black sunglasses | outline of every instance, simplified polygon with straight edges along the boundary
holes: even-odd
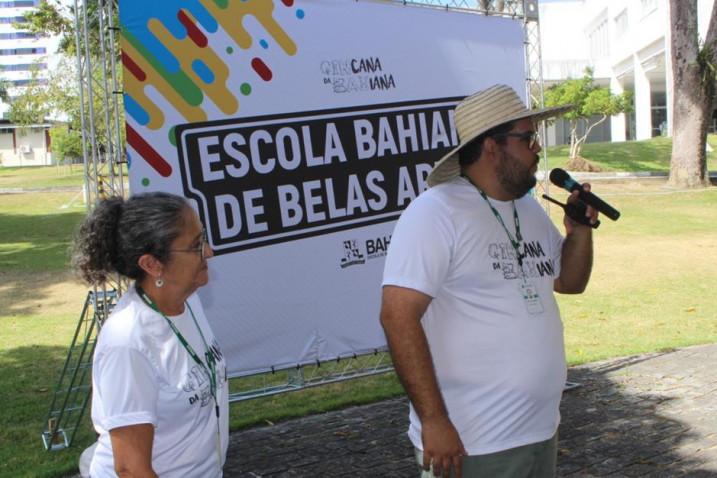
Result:
[[[499,137],[514,137],[519,139],[522,141],[527,143],[529,149],[533,149],[536,145],[540,143],[540,137],[538,131],[525,131],[527,132],[517,133],[510,132],[508,133],[499,133],[492,136]]]

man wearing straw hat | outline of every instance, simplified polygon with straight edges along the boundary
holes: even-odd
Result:
[[[439,476],[509,478],[555,476],[559,404],[566,377],[562,323],[553,293],[581,293],[588,283],[592,264],[592,228],[564,218],[566,234],[563,238],[529,191],[535,186],[540,147],[536,132],[537,122],[567,112],[568,106],[529,111],[511,87],[497,85],[467,97],[455,109],[455,122],[461,144],[438,162],[427,179],[430,188],[413,201],[400,217],[393,234],[384,271],[381,319],[397,372],[411,400],[409,435],[425,477]],[[586,214],[593,224],[597,219],[597,212],[589,207]],[[575,191],[568,200],[578,200]]]

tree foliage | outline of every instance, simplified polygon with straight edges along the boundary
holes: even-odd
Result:
[[[60,41],[58,49],[61,53],[74,56],[76,52],[75,25],[75,9],[73,5],[68,6],[59,0],[43,0],[36,9],[30,10],[23,15],[28,22],[22,24],[22,29],[43,36],[60,36]],[[97,12],[100,0],[86,0],[88,31],[88,39],[91,54],[98,54],[100,42],[99,33],[99,24]],[[113,0],[115,18],[117,26],[117,11],[118,0]],[[81,6],[78,12],[80,21],[84,21],[84,11]],[[84,49],[84,40],[81,34],[80,49]]]
[[[82,148],[82,139],[80,133],[76,130],[71,129],[67,126],[63,125],[55,125],[50,130],[50,136],[54,154],[58,161],[68,159],[71,161],[77,158],[82,158],[83,153]]]
[[[37,8],[27,11],[24,15],[26,21],[15,27],[42,36],[60,36],[61,39],[60,50],[65,52],[74,47],[74,38],[70,38],[74,30],[72,21],[70,19],[70,11],[68,7],[64,7],[58,0],[45,0],[40,3]]]
[[[594,84],[593,69],[587,67],[581,79],[568,79],[548,88],[545,93],[545,106],[556,106],[566,104],[572,104],[574,108],[563,116],[569,121],[570,133],[570,159],[579,158],[582,147],[590,132],[598,125],[606,121],[608,117],[621,113],[632,111],[632,95],[628,92],[618,95],[612,94],[608,88]],[[583,135],[579,134],[579,126],[583,126]]]
[[[109,140],[108,129],[114,127],[107,124],[106,105],[103,101],[103,91],[99,87],[92,96],[94,116],[90,118],[90,96],[85,93],[82,103],[79,93],[76,60],[76,30],[74,6],[68,6],[60,0],[43,0],[38,7],[25,13],[26,23],[21,24],[23,29],[42,36],[60,36],[60,43],[58,48],[63,58],[49,73],[50,77],[46,85],[34,84],[24,90],[11,105],[11,119],[18,124],[31,124],[48,117],[67,124],[65,128],[54,128],[51,132],[53,148],[60,158],[81,154],[83,114],[86,128],[91,124],[100,149],[104,149],[104,142]],[[104,63],[111,61],[101,53],[101,43],[99,31],[100,0],[88,0],[82,4],[86,5],[86,16],[80,5],[79,18],[81,22],[87,21],[87,36],[80,35],[79,46],[83,54],[89,52],[92,62],[92,78],[88,80],[95,86],[102,85],[108,66]],[[114,7],[115,21],[117,12],[117,0],[112,0]],[[87,51],[83,45],[86,40],[89,46]],[[114,52],[120,52],[116,42]],[[118,115],[124,116],[120,106]],[[110,122],[114,116],[109,114]]]
[[[34,70],[29,84],[22,89],[20,94],[12,99],[8,113],[10,121],[22,127],[24,127],[35,124],[43,124],[51,111],[49,100],[47,87],[40,82],[38,78],[37,70]]]
[[[9,83],[8,81],[4,79],[0,79],[0,101],[7,103],[9,102]],[[0,72],[2,69],[2,67],[0,67]]]

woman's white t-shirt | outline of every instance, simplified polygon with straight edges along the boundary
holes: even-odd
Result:
[[[94,354],[93,373],[92,421],[99,436],[98,443],[89,471],[93,478],[116,477],[109,431],[118,427],[141,424],[151,424],[155,427],[152,454],[152,467],[160,477],[221,477],[228,444],[228,390],[225,361],[218,343],[206,319],[200,300],[196,294],[189,297],[183,314],[169,318],[195,351],[198,357],[205,363],[205,345],[193,319],[193,314],[216,361],[218,418],[216,414],[215,402],[210,393],[210,382],[205,369],[195,362],[163,317],[142,301],[133,286],[121,299],[101,329]]]

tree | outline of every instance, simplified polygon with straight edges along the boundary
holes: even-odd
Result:
[[[76,62],[75,17],[74,6],[67,7],[65,2],[54,0],[43,0],[37,9],[32,10],[24,14],[26,21],[21,28],[39,35],[57,35],[61,37],[59,52],[63,54],[63,59],[51,72],[47,86],[43,91],[42,103],[54,118],[68,122],[67,134],[72,139],[71,144],[75,144],[81,136],[82,130],[91,126],[94,131],[98,149],[103,151],[107,149],[107,142],[113,141],[109,138],[111,130],[123,137],[124,130],[114,131],[114,116],[110,113],[110,122],[108,126],[106,112],[112,107],[102,102],[105,92],[99,85],[104,85],[103,77],[108,70],[111,59],[102,54],[101,48],[99,15],[107,10],[99,8],[110,4],[103,2],[112,1],[114,24],[118,26],[117,11],[117,0],[88,0],[80,6],[79,15],[80,21],[84,21],[84,7],[87,13],[87,39],[92,68],[90,72],[87,68],[89,59],[85,59],[82,67],[92,78],[87,81],[95,86],[92,108],[94,115],[90,118],[90,98],[86,91],[82,102],[80,100]],[[119,62],[119,35],[114,35],[115,61]],[[85,53],[84,45],[85,37],[80,34],[80,45],[81,53]],[[119,107],[120,124],[123,124],[124,110]],[[23,109],[35,104],[28,98]],[[109,37],[105,31],[105,47],[109,41]],[[84,112],[85,125],[80,120]]]
[[[709,180],[706,161],[706,145],[707,131],[715,100],[715,84],[717,80],[717,2],[713,3],[712,12],[704,42],[700,45],[698,33],[697,10],[697,0],[670,0],[670,31],[671,35],[670,50],[673,78],[672,129],[673,143],[668,184],[673,187],[690,188],[709,187]]]
[[[18,125],[22,128],[35,124],[43,124],[50,113],[51,109],[49,102],[47,87],[39,82],[37,70],[34,68],[30,82],[27,86],[23,87],[20,94],[11,100],[8,115],[10,121]]]
[[[4,103],[9,103],[9,89],[10,85],[8,81],[4,79],[0,79],[0,101]],[[0,67],[0,71],[2,71],[3,67],[1,65]]]
[[[73,130],[65,126],[55,126],[50,129],[50,136],[54,154],[58,162],[68,158],[72,159],[77,158],[82,158],[83,154],[82,147],[82,141],[81,136],[77,130]]]
[[[58,49],[61,53],[74,56],[76,52],[75,27],[75,11],[74,6],[65,6],[61,0],[43,0],[36,9],[29,10],[24,15],[26,21],[20,25],[22,29],[41,36],[56,35],[60,37],[60,41]],[[85,4],[87,9],[89,45],[91,54],[99,56],[99,26],[97,13],[99,2],[104,0],[87,0]],[[119,24],[117,13],[118,0],[113,0],[114,26]],[[80,6],[79,13],[81,23],[84,18],[83,6]],[[116,35],[115,41],[116,51],[119,51],[118,45],[119,35]],[[85,48],[81,43],[80,48]]]
[[[617,95],[613,95],[608,88],[599,86],[594,83],[593,72],[592,68],[586,68],[583,77],[579,79],[568,79],[548,88],[545,93],[545,106],[556,106],[566,104],[571,104],[575,107],[563,116],[569,121],[570,131],[570,159],[574,160],[580,157],[581,149],[589,134],[595,127],[606,121],[608,117],[621,113],[629,112],[632,108],[632,98],[631,93],[627,92]],[[584,134],[580,135],[578,131],[581,124],[584,128]]]

